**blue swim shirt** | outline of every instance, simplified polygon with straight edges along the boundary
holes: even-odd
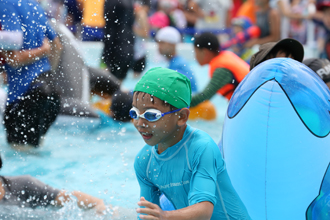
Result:
[[[3,30],[12,31],[23,31],[23,47],[20,49],[27,50],[34,49],[42,46],[44,38],[47,38],[51,41],[55,39],[57,35],[53,28],[51,27],[43,10],[39,4],[34,0],[0,0],[0,21]],[[35,62],[16,68],[6,64],[5,66],[8,77],[8,101],[10,104],[26,93],[32,81],[38,76],[43,73],[51,70],[51,65],[47,57],[34,60]]]
[[[187,61],[180,56],[174,56],[170,61],[169,65],[169,69],[175,70],[176,71],[184,75],[189,79],[191,83],[191,87],[192,93],[196,93],[197,91],[197,86],[196,82],[195,77],[190,66],[189,66]]]
[[[183,139],[160,154],[157,153],[157,146],[145,145],[135,158],[134,166],[138,181],[140,185],[141,194],[146,200],[159,205],[159,196],[163,193],[172,203],[176,209],[181,209],[201,202],[208,201],[214,204],[214,210],[211,220],[250,219],[246,209],[233,187],[227,173],[225,163],[217,146],[211,137],[206,133],[200,130],[192,128],[188,125],[184,133]]]

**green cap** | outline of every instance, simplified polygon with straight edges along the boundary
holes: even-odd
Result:
[[[167,102],[173,106],[177,108],[184,108],[190,106],[191,98],[191,87],[190,80],[184,75],[173,70],[165,68],[159,67],[155,67],[146,72],[139,81],[135,87],[134,92],[137,91],[147,93]]]

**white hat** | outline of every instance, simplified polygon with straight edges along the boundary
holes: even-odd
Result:
[[[168,26],[169,27],[165,27],[159,30],[156,35],[155,38],[157,41],[161,41],[173,44],[176,44],[181,42],[181,36],[179,32],[176,28]]]

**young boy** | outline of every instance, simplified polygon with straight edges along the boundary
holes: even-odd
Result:
[[[194,49],[195,55],[197,62],[201,65],[209,64],[209,75],[211,79],[203,91],[193,96],[190,106],[193,107],[204,101],[212,98],[217,93],[230,100],[231,97],[235,89],[238,85],[249,72],[249,65],[242,59],[232,52],[228,51],[222,51],[220,48],[220,43],[216,35],[211,33],[205,32],[195,37],[194,45]]]
[[[158,67],[151,69],[143,76],[134,89],[133,104],[130,114],[134,121],[135,126],[142,136],[146,144],[138,154],[135,159],[134,167],[141,190],[141,198],[138,204],[141,208],[136,209],[139,214],[138,219],[210,219],[214,220],[225,219],[250,219],[246,209],[231,184],[224,161],[217,146],[210,136],[204,132],[187,125],[191,95],[191,87],[189,79],[184,75],[169,69]],[[175,211],[164,211],[159,207],[160,203],[159,198],[162,193],[170,200],[175,208]]]
[[[156,40],[158,45],[158,49],[159,53],[165,57],[169,62],[169,66],[168,68],[176,71],[183,74],[189,78],[190,79],[192,92],[195,93],[197,92],[197,84],[195,78],[195,77],[189,64],[184,58],[178,55],[176,51],[176,47],[181,41],[181,35],[177,29],[173,27],[168,26],[163,28],[158,31],[155,37]]]

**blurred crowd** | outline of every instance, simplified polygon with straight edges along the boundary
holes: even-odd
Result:
[[[328,42],[328,33],[329,27],[325,18],[327,13],[323,6],[326,0],[279,0],[126,0],[121,2],[106,0],[95,1],[91,0],[38,0],[49,17],[65,24],[75,35],[79,39],[83,41],[103,41],[105,45],[103,56],[104,62],[114,75],[121,80],[125,78],[127,70],[132,68],[137,76],[144,69],[146,52],[144,44],[145,40],[152,40],[159,29],[167,26],[171,26],[179,30],[182,36],[182,42],[192,42],[194,34],[206,31],[210,31],[218,35],[223,49],[228,49],[234,52],[248,63],[253,52],[251,48],[268,42],[272,42],[289,37],[297,40],[305,45],[308,40],[311,45],[323,57],[328,57],[325,50],[325,46]],[[125,57],[111,58],[113,54],[125,54]],[[308,38],[308,33],[313,32]]]

